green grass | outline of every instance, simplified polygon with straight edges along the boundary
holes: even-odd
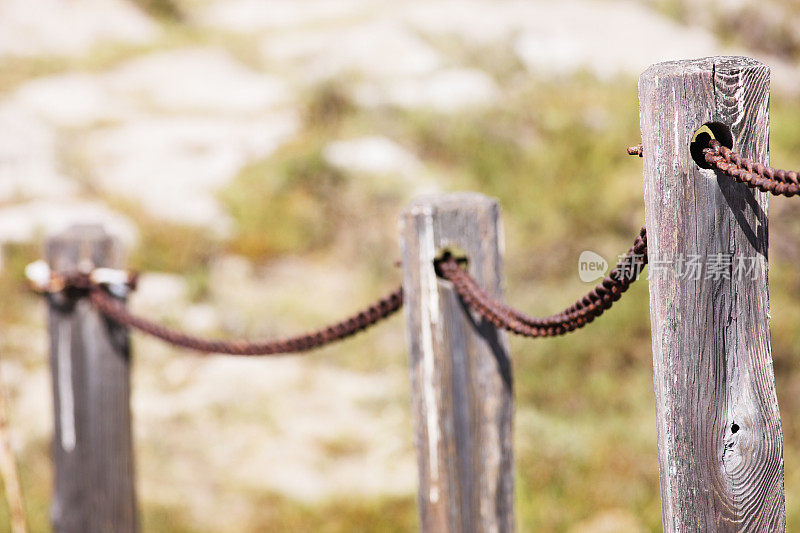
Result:
[[[331,80],[322,83],[311,90],[306,96],[306,103],[304,107],[303,119],[307,129],[314,131],[335,132],[346,119],[357,113],[358,110],[345,84],[338,80]]]
[[[41,252],[39,247],[33,244],[18,244],[10,243],[3,246],[0,255],[2,266],[0,273],[0,324],[15,324],[24,323],[29,320],[30,314],[38,297],[28,287],[24,273],[25,266],[31,262],[41,258]]]
[[[263,259],[286,253],[301,253],[322,249],[331,243],[339,227],[337,222],[339,206],[336,201],[343,179],[342,174],[325,162],[320,152],[320,146],[312,143],[309,147],[301,143],[286,148],[273,158],[250,166],[241,172],[235,183],[221,194],[222,199],[236,223],[236,233],[228,245],[229,251],[256,259]]]
[[[219,248],[217,241],[208,235],[208,230],[185,224],[165,222],[144,216],[137,219],[141,242],[132,252],[129,262],[130,267],[135,270],[144,271],[158,271],[178,273],[188,275],[203,270]]]
[[[356,531],[360,533],[404,533],[417,530],[415,502],[411,496],[358,500],[342,497],[320,504],[303,503],[270,493],[264,494],[245,493],[240,496],[253,501],[253,508],[259,511],[243,523],[231,524],[226,531],[268,531],[278,533],[350,533]],[[213,531],[205,525],[197,523],[181,508],[157,505],[146,505],[142,518],[143,531],[151,533],[180,533]]]
[[[223,247],[219,239],[212,235],[212,230],[182,223],[158,219],[149,214],[137,203],[116,197],[104,196],[104,201],[120,212],[136,222],[139,233],[139,240],[136,246],[130,251],[127,263],[128,268],[137,272],[165,272],[183,275],[187,281],[190,300],[195,301],[201,300],[208,294],[209,272],[209,262],[219,254]]]
[[[417,526],[415,503],[413,497],[385,498],[376,500],[356,501],[345,498],[341,498],[322,505],[292,503],[279,496],[266,495],[260,498],[259,507],[264,510],[263,515],[248,525],[250,531],[268,531],[292,533],[348,533],[355,531],[366,533],[402,533],[415,530]]]
[[[697,9],[696,3],[686,0],[656,0],[653,4],[656,10],[679,23],[691,26],[702,26],[710,30],[719,40],[733,48],[739,48],[764,54],[770,54],[785,60],[794,61],[800,57],[800,34],[796,29],[796,17],[800,16],[800,4],[792,0],[763,0],[758,3],[753,2],[723,10],[718,10],[713,17],[707,17],[703,11]]]
[[[334,253],[343,258],[357,256],[383,273],[393,272],[392,261],[387,264],[386,255],[397,257],[396,241],[392,234],[395,230],[397,216],[408,198],[400,182],[369,176],[354,176],[329,164],[322,155],[326,143],[344,137],[374,133],[376,127],[399,117],[367,113],[356,108],[347,90],[339,82],[328,82],[308,92],[302,113],[304,128],[294,141],[278,150],[275,154],[244,169],[231,184],[220,193],[220,198],[235,221],[235,231],[227,246],[227,250],[260,262],[285,254]]]
[[[50,460],[50,449],[49,442],[40,441],[31,444],[17,456],[21,487],[23,492],[27,524],[30,532],[43,532],[51,530],[49,517],[50,497],[52,486],[52,464]],[[0,481],[0,533],[11,533],[11,519],[5,496],[4,488]]]
[[[181,20],[184,16],[183,11],[179,3],[174,0],[131,0],[133,4],[138,5],[141,9],[155,17],[171,21]]]

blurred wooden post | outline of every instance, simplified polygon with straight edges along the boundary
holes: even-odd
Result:
[[[413,419],[419,470],[419,509],[421,532],[508,532],[514,530],[513,493],[512,423],[513,409],[511,368],[505,334],[469,311],[462,303],[448,282],[438,278],[434,270],[434,258],[444,247],[455,247],[468,256],[470,272],[482,286],[498,296],[501,290],[502,273],[500,209],[496,201],[477,194],[454,194],[417,199],[403,214],[400,221],[405,305],[410,359]]]
[[[721,125],[721,137],[729,128],[733,149],[762,163],[768,160],[769,69],[751,58],[718,57],[656,64],[640,77],[640,117],[644,156],[644,189],[650,263],[650,302],[663,526],[665,531],[772,531],[785,529],[782,434],[771,359],[767,273],[767,194],[752,190],[712,170],[701,170],[690,154],[690,142],[697,129],[710,121]],[[752,264],[752,273],[743,271]]]
[[[130,406],[130,354],[127,330],[107,320],[94,310],[85,295],[61,293],[51,296],[49,306],[50,355],[55,411],[54,455],[55,473],[55,491],[52,512],[54,531],[67,533],[133,532],[137,530]],[[97,226],[76,226],[47,241],[47,259],[54,272],[97,267],[122,267],[123,253],[119,242]]]

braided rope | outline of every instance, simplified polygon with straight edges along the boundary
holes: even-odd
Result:
[[[397,312],[403,302],[403,289],[399,287],[364,310],[346,319],[316,331],[283,339],[264,341],[224,340],[207,339],[175,330],[130,313],[121,302],[106,291],[101,284],[91,279],[91,275],[55,275],[51,284],[58,291],[68,288],[89,291],[91,302],[100,312],[121,325],[134,328],[174,345],[203,352],[237,355],[267,355],[302,352],[352,336]],[[446,258],[435,264],[438,274],[450,281],[458,294],[468,306],[497,327],[527,337],[548,337],[562,335],[583,327],[608,310],[631,285],[648,262],[646,231],[643,227],[625,257],[598,285],[583,297],[559,313],[541,318],[532,317],[501,302],[486,291],[466,272],[453,257]],[[702,152],[705,161],[714,168],[743,184],[775,195],[792,196],[800,194],[800,173],[776,168],[745,158],[712,138]],[[628,148],[629,155],[643,156],[642,144]]]
[[[781,169],[760,163],[744,157],[731,149],[723,145],[716,139],[709,139],[707,147],[702,149],[702,154],[705,161],[713,168],[732,178],[736,181],[750,187],[779,196],[791,197],[800,194],[800,172]],[[627,154],[641,157],[643,153],[642,145],[638,144],[627,148]]]
[[[497,327],[522,336],[536,338],[562,335],[583,327],[602,314],[612,306],[638,277],[638,274],[647,263],[647,249],[646,232],[643,227],[623,260],[590,292],[560,313],[542,318],[531,317],[502,303],[478,285],[468,273],[463,270],[454,257],[445,258],[436,267],[441,276],[450,281],[458,294],[467,305],[488,321]]]
[[[713,167],[737,181],[753,188],[776,195],[780,195],[789,197],[800,194],[800,183],[797,172],[774,168],[743,157],[739,154],[724,146],[717,139],[711,139],[708,147],[703,149],[704,160]]]
[[[93,286],[89,291],[91,303],[104,315],[121,325],[137,329],[142,332],[163,340],[172,345],[202,352],[249,356],[287,354],[307,351],[349,337],[394,314],[402,305],[403,300],[402,287],[398,288],[357,314],[334,324],[312,332],[288,338],[264,341],[222,340],[208,339],[184,333],[167,327],[135,315],[128,311],[120,300],[116,299],[100,286]]]
[[[612,306],[628,288],[647,263],[647,251],[646,233],[644,227],[623,260],[590,292],[560,313],[542,318],[533,318],[498,301],[479,286],[477,282],[462,269],[453,257],[437,262],[436,268],[438,273],[453,283],[459,295],[470,307],[499,328],[528,337],[547,337],[565,334],[585,326]],[[313,349],[351,336],[394,314],[403,305],[402,286],[364,310],[346,319],[313,332],[283,339],[258,341],[209,339],[181,332],[136,315],[127,310],[122,301],[109,294],[102,285],[94,284],[85,276],[65,276],[71,281],[71,288],[88,289],[91,303],[105,316],[123,326],[133,328],[173,345],[201,352],[251,356],[296,353]]]
[[[562,335],[583,327],[610,309],[635,280],[648,261],[646,231],[643,227],[625,257],[598,285],[583,297],[559,313],[541,318],[532,317],[501,302],[486,291],[451,257],[442,260],[436,264],[437,272],[452,283],[457,293],[470,308],[497,327],[527,337],[548,337]],[[57,277],[57,286],[89,290],[91,301],[100,312],[121,325],[134,328],[174,345],[203,352],[237,355],[267,355],[302,352],[349,337],[392,315],[403,305],[402,287],[398,288],[366,309],[346,319],[316,331],[289,338],[265,341],[221,340],[207,339],[177,331],[130,313],[121,302],[85,276],[68,276]],[[800,173],[777,169],[743,157],[712,138],[702,152],[707,164],[747,186],[777,195],[792,196],[800,194]],[[643,156],[642,145],[627,148],[630,155]]]

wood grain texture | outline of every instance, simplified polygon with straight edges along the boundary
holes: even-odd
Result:
[[[55,470],[55,491],[52,509],[52,523],[55,531],[69,533],[132,532],[137,530],[130,406],[130,351],[127,331],[98,314],[87,299],[78,295],[57,294],[50,297],[49,304],[50,359],[52,372],[55,415],[55,430],[53,447]],[[77,268],[108,267],[122,268],[122,251],[118,242],[96,226],[79,226],[48,240],[46,257],[52,269],[67,271]]]
[[[650,302],[663,525],[665,531],[781,531],[785,529],[782,434],[771,359],[767,270],[767,193],[756,192],[714,171],[700,169],[690,156],[689,145],[694,132],[706,122],[719,122],[731,128],[734,150],[765,164],[768,159],[769,68],[755,60],[738,57],[721,57],[656,64],[640,77],[640,118],[644,155],[645,206],[650,260]],[[753,258],[755,277],[736,275],[735,266],[722,268],[730,275],[718,277],[708,265],[720,264],[718,253],[730,257],[733,265],[739,257]],[[681,275],[678,262],[695,255],[703,266],[700,276]]]
[[[499,297],[501,290],[502,272],[500,211],[496,201],[480,195],[463,193],[417,199],[403,214],[400,221],[405,307],[407,321],[412,393],[412,410],[419,469],[419,501],[420,527],[422,532],[506,532],[514,530],[512,428],[513,406],[511,367],[505,334],[466,309],[449,282],[438,278],[432,261],[441,249],[454,246],[466,253],[469,259],[469,271],[479,284]]]

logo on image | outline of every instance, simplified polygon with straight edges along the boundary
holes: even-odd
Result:
[[[608,263],[602,256],[592,251],[586,250],[580,254],[578,262],[578,272],[580,280],[587,283],[592,282],[603,277],[608,269]]]

